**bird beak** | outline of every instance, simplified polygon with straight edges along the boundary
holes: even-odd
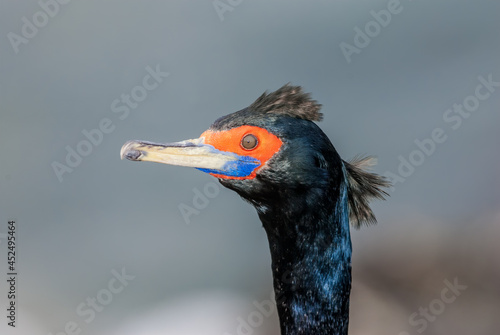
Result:
[[[121,159],[126,159],[134,161],[148,161],[180,166],[193,167],[221,178],[228,177],[245,177],[250,175],[256,167],[260,166],[261,162],[259,160],[249,156],[241,156],[231,152],[220,151],[212,146],[204,143],[204,137],[166,144],[143,141],[128,141],[122,146],[120,154]]]

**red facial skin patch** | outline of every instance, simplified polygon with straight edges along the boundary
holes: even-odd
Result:
[[[245,125],[225,131],[215,131],[207,130],[199,136],[204,138],[204,143],[208,144],[221,151],[231,152],[241,156],[249,156],[258,159],[261,163],[251,174],[245,177],[234,177],[211,173],[210,174],[216,178],[231,179],[255,179],[256,173],[274,154],[278,152],[282,145],[282,141],[278,137],[264,129],[259,127]],[[252,134],[257,138],[258,142],[257,146],[253,149],[244,149],[241,145],[242,138],[248,134]]]

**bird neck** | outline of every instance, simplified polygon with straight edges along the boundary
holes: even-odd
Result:
[[[351,244],[349,227],[348,202],[346,182],[342,180],[336,187],[326,192],[315,192],[315,205],[311,206],[310,193],[291,195],[278,206],[259,212],[260,218],[267,233],[271,250],[275,297],[283,335],[314,334],[347,334],[349,317],[349,298],[351,286]]]

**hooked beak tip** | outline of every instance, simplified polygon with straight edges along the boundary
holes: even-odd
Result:
[[[133,161],[137,161],[143,154],[143,152],[135,149],[137,145],[137,141],[127,141],[122,147],[120,153],[121,160],[126,159]]]

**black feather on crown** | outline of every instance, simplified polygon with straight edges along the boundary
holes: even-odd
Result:
[[[320,111],[322,105],[317,103],[317,101],[312,99],[309,93],[303,93],[301,86],[292,86],[288,83],[272,93],[264,93],[247,108],[253,111],[265,114],[269,113],[276,114],[287,115],[292,117],[314,121],[321,121],[323,117],[322,113]]]

